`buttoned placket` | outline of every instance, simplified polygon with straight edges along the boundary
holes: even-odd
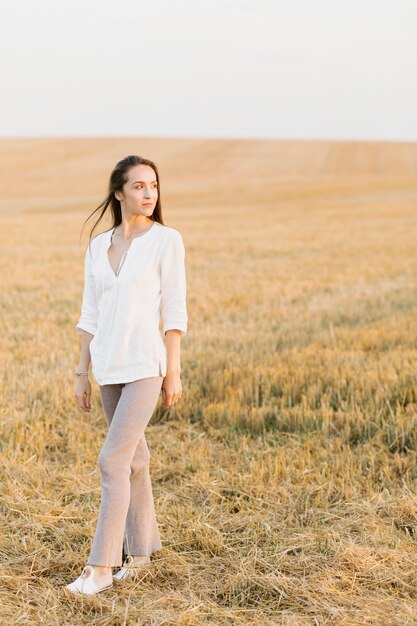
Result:
[[[112,306],[111,320],[110,323],[112,326],[115,315],[118,291],[118,281],[113,281],[112,294],[113,301]]]
[[[110,237],[110,241],[105,250],[105,260],[108,270],[112,277],[112,310],[110,323],[112,326],[115,315],[117,303],[118,293],[118,285],[120,281],[120,273],[122,268],[125,263],[127,255],[133,243],[133,240],[131,241],[129,246],[123,255],[119,263],[116,274],[113,272],[108,256],[108,251],[112,243],[112,238],[114,233],[115,227],[112,232]]]
[[[153,229],[157,227],[157,225],[155,222],[143,235],[136,237],[131,241],[129,246],[123,255],[119,264],[116,274],[114,273],[109,260],[108,255],[108,251],[111,245],[114,232],[116,227],[114,227],[111,233],[109,242],[105,249],[105,262],[110,274],[111,274],[112,278],[113,304],[112,303],[111,325],[114,319],[116,308],[118,292],[118,285],[120,282],[120,274],[123,267],[126,263],[127,255],[132,246],[136,240],[146,235]]]
[[[119,264],[116,275],[112,270],[108,256],[108,251],[110,247],[112,240],[112,233],[109,244],[105,250],[105,259],[106,263],[109,273],[112,277],[112,296],[113,300],[112,307],[111,319],[110,324],[113,324],[113,322],[115,315],[119,290],[118,287],[121,279],[120,274],[123,267],[126,263],[128,253],[134,243],[134,240],[131,241],[129,246],[123,255]]]

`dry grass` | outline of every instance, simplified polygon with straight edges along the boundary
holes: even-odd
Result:
[[[0,234],[3,287],[1,294],[1,454],[1,624],[287,625],[401,625],[417,623],[417,494],[417,388],[416,384],[417,272],[417,148],[416,144],[106,139],[2,140],[0,147],[2,228]],[[73,399],[73,371],[78,359],[79,339],[74,330],[81,302],[83,246],[77,242],[82,222],[103,197],[109,171],[116,161],[132,151],[153,158],[160,164],[165,222],[181,230],[187,249],[189,332],[182,342],[183,398],[175,409],[165,410],[160,402],[147,432],[152,455],[152,477],[163,546],[141,581],[120,586],[96,598],[69,599],[56,590],[77,576],[89,552],[101,496],[97,457],[107,431],[95,382],[92,416],[77,411]]]

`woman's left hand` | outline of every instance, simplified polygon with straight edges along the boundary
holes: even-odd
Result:
[[[167,373],[162,383],[162,394],[164,403],[166,407],[172,406],[176,402],[181,398],[182,392],[182,387],[181,383],[180,374],[172,373]]]

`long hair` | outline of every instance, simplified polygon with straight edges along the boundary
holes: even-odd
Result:
[[[105,198],[95,210],[88,216],[83,225],[96,213],[101,211],[98,219],[93,226],[90,232],[89,239],[89,246],[94,231],[108,210],[111,213],[113,225],[109,228],[114,228],[122,223],[122,217],[120,201],[115,197],[115,192],[122,191],[124,185],[128,179],[128,171],[133,167],[139,165],[146,165],[151,167],[155,173],[157,182],[158,196],[156,205],[150,219],[158,222],[163,225],[164,224],[162,216],[161,201],[160,185],[158,168],[154,162],[141,156],[133,155],[129,155],[118,162],[112,171],[109,179],[108,192]]]

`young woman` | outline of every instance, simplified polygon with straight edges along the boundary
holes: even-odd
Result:
[[[95,594],[113,586],[113,580],[128,578],[144,564],[150,561],[150,555],[162,548],[155,512],[149,469],[150,453],[146,443],[145,430],[156,406],[161,390],[165,406],[172,406],[182,395],[180,356],[180,339],[187,331],[185,251],[181,233],[163,224],[158,170],[153,161],[134,155],[122,159],[111,172],[108,196],[92,214],[101,210],[99,218],[92,228],[84,262],[84,290],[80,318],[75,328],[82,338],[79,364],[76,370],[76,400],[80,409],[87,412],[91,411],[91,385],[87,376],[91,359],[93,374],[99,386],[104,413],[109,429],[98,459],[101,477],[102,495],[96,531],[88,559],[80,576],[64,588],[74,593]],[[91,239],[91,235],[108,209],[113,223],[112,227]],[[158,328],[162,312],[162,334],[166,339],[166,348]],[[112,567],[123,566],[113,577]]]

